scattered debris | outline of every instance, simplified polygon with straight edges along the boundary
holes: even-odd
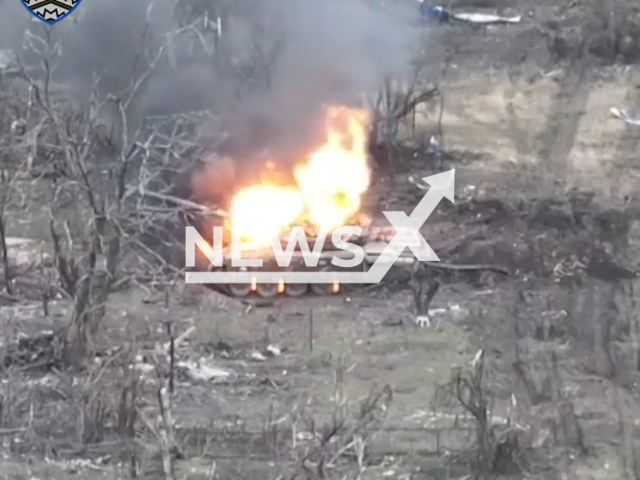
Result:
[[[296,432],[295,437],[296,435],[296,440],[301,441],[311,441],[315,439],[316,437],[313,433],[305,431],[300,431],[302,432]]]
[[[55,368],[60,368],[62,360],[61,355],[61,348],[59,335],[51,331],[44,331],[39,334],[32,336],[21,335],[17,341],[7,344],[0,353],[0,369],[6,369],[10,367],[15,367],[33,370],[49,371]]]
[[[430,315],[418,315],[415,320],[416,325],[420,327],[430,327],[431,325],[431,320],[429,316]]]
[[[419,0],[420,4],[420,12],[423,16],[428,18],[430,20],[435,21],[439,23],[448,23],[451,19],[450,13],[440,6],[436,5],[435,6],[426,4],[425,5],[424,0]]]
[[[630,115],[626,110],[615,108],[617,107],[613,107],[609,110],[612,116],[621,120],[628,124],[636,126],[640,126],[640,118],[635,118]]]
[[[432,135],[430,137],[427,145],[423,146],[422,150],[429,156],[438,160],[442,160],[448,155],[441,143],[436,137]]]
[[[475,185],[467,184],[461,188],[459,192],[456,192],[456,197],[461,200],[470,201],[478,194],[477,189]]]
[[[153,364],[147,362],[143,355],[138,354],[135,358],[135,363],[134,368],[143,375],[150,375],[154,372],[155,368]]]
[[[184,374],[188,379],[193,381],[208,382],[217,379],[225,379],[231,377],[233,372],[210,364],[211,359],[201,358],[199,362],[195,362],[190,360],[181,361],[177,362],[176,367],[178,372]]]
[[[100,457],[95,461],[91,461],[87,459],[74,459],[58,461],[53,459],[45,458],[45,462],[50,465],[58,467],[62,469],[68,473],[75,474],[88,470],[91,470],[99,472],[108,472],[109,470],[101,464],[108,463],[109,457],[107,456],[105,457]]]
[[[246,306],[245,311],[244,309],[244,314],[248,314],[250,312],[254,309],[259,308],[270,308],[274,306],[274,302],[269,300],[241,300],[241,304]]]
[[[468,313],[468,310],[463,308],[459,304],[454,304],[447,307],[443,307],[430,309],[428,313],[430,317],[450,313],[454,315],[464,315]]]
[[[415,175],[411,175],[408,177],[408,181],[412,184],[418,188],[422,190],[428,190],[429,186],[420,178]]]
[[[275,345],[270,344],[265,348],[261,351],[257,350],[253,350],[250,355],[250,358],[257,361],[261,361],[261,362],[265,361],[270,357],[276,357],[282,355],[283,349]]]
[[[187,211],[195,211],[207,215],[216,215],[225,218],[229,215],[227,211],[216,206],[203,205],[192,201],[180,198],[175,196],[147,190],[141,185],[136,189],[130,189],[130,193],[136,192],[142,197],[149,197],[164,201],[178,206]]]
[[[552,274],[554,282],[558,283],[567,278],[584,279],[587,267],[587,262],[580,259],[574,254],[556,264],[553,269]]]
[[[472,271],[490,271],[502,274],[503,275],[509,275],[510,272],[506,269],[502,267],[494,265],[482,264],[455,264],[440,262],[426,262],[431,268],[435,268],[447,270]]]
[[[253,351],[250,356],[253,360],[262,361],[266,361],[267,359],[261,352],[257,351]]]
[[[26,132],[26,121],[23,119],[15,119],[11,124],[10,130],[12,135],[17,138],[23,137]]]
[[[426,427],[438,425],[446,426],[452,423],[460,425],[464,422],[474,421],[474,417],[467,413],[458,413],[418,409],[414,413],[403,418],[403,421],[418,421],[423,420],[422,425]],[[512,419],[498,415],[492,415],[490,418],[491,423],[495,425],[510,425],[523,430],[529,430],[527,426],[513,421]]]
[[[38,241],[33,239],[16,237],[6,237],[6,243],[10,262],[14,267],[23,268],[40,263],[44,264],[52,259],[44,250],[44,242]]]
[[[282,351],[279,347],[272,345],[268,345],[266,348],[266,352],[275,357],[276,356],[280,356],[282,352]]]
[[[522,19],[522,16],[507,17],[496,15],[491,14],[475,13],[471,12],[469,13],[459,13],[452,15],[455,19],[463,21],[474,24],[489,24],[512,23],[520,23]]]
[[[474,368],[476,367],[484,355],[484,352],[481,348],[476,354],[473,359],[470,363],[470,365]]]
[[[449,23],[455,21],[477,25],[500,24],[506,24],[521,23],[522,16],[507,17],[498,15],[475,12],[469,12],[455,13],[448,11],[443,7],[439,5],[433,5],[425,4],[423,0],[418,0],[420,4],[420,11],[421,15],[433,21],[440,23]]]
[[[441,165],[443,160],[447,159],[451,159],[451,155],[447,152],[436,137],[432,135],[428,140],[421,141],[413,154],[413,158],[416,159],[420,158],[423,161],[430,161],[437,165]]]

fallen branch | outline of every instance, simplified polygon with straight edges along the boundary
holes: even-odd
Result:
[[[228,217],[228,211],[221,209],[207,206],[188,200],[183,199],[172,195],[149,191],[141,187],[134,190],[130,190],[130,193],[134,191],[138,193],[142,196],[145,196],[169,202],[188,210],[195,210],[205,214],[211,214],[223,217]]]
[[[430,267],[451,270],[472,271],[492,271],[506,275],[509,275],[509,271],[502,267],[492,265],[480,264],[454,264],[439,262],[426,262]]]

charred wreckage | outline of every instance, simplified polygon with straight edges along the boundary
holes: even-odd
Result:
[[[280,267],[269,242],[259,241],[262,233],[267,229],[278,231],[283,251],[289,243],[291,230],[294,225],[303,226],[309,251],[315,249],[319,228],[330,232],[341,226],[355,226],[361,229],[359,237],[348,241],[361,247],[364,252],[364,262],[350,270],[365,271],[380,258],[396,231],[374,214],[370,215],[373,191],[384,183],[389,173],[388,155],[383,143],[378,140],[377,129],[370,126],[367,111],[338,107],[330,111],[328,117],[342,121],[338,126],[327,124],[327,142],[308,154],[306,161],[295,167],[292,183],[273,182],[269,176],[233,192],[223,210],[218,210],[196,226],[201,236],[213,247],[212,226],[223,226],[225,234],[223,244],[222,265],[213,266],[203,254],[196,262],[195,271],[224,272],[242,271],[269,272],[297,271],[306,272],[346,271],[332,264],[332,258],[353,259],[353,253],[336,247],[330,240],[323,242],[315,266],[307,266],[305,255],[297,241],[288,266]],[[206,284],[211,288],[233,297],[251,297],[273,298],[279,295],[298,298],[308,295],[334,295],[343,291],[340,283],[311,283],[259,282],[254,280],[248,283]],[[506,274],[503,269],[480,264],[454,264],[439,262],[425,264],[418,261],[410,250],[406,249],[393,263],[392,267],[408,268],[415,280],[427,268],[463,271],[476,271],[491,270]],[[242,251],[242,259],[261,259],[261,267],[239,267],[232,265],[232,252],[229,230],[240,225],[247,234],[247,240],[261,247],[255,250]],[[438,224],[430,228],[439,230]]]

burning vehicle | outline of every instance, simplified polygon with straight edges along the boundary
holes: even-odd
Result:
[[[337,248],[331,241],[323,242],[316,266],[308,267],[298,242],[287,267],[280,267],[271,248],[271,232],[277,232],[283,249],[287,247],[293,226],[303,227],[308,248],[313,251],[320,230],[330,235],[341,226],[357,226],[362,232],[356,241],[352,238],[342,240],[357,244],[364,250],[364,261],[356,269],[365,270],[378,259],[395,234],[394,228],[381,223],[371,214],[371,195],[374,185],[384,178],[387,166],[386,153],[374,142],[375,130],[371,125],[368,110],[338,106],[326,110],[326,135],[324,143],[308,152],[293,168],[289,175],[277,169],[278,162],[266,160],[259,181],[235,190],[229,197],[225,216],[221,220],[223,228],[223,265],[214,267],[202,254],[202,266],[210,271],[252,271],[250,267],[232,267],[231,231],[242,231],[242,241],[253,244],[259,249],[243,252],[242,257],[262,260],[262,266],[254,271],[324,271],[339,270],[332,263],[333,257],[352,259],[353,253]],[[245,284],[214,285],[215,289],[234,297],[256,295],[267,298],[283,295],[293,297],[302,297],[308,294],[328,295],[341,293],[341,285],[337,283],[300,284],[279,282],[263,283],[253,281]],[[394,261],[394,265],[412,265],[416,260],[411,251],[407,250]],[[224,172],[225,164],[218,164],[218,170]],[[204,229],[211,233],[211,224]]]

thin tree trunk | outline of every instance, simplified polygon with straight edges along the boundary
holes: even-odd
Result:
[[[0,210],[0,252],[2,256],[2,262],[4,274],[4,279],[7,293],[11,295],[12,293],[12,284],[11,286],[12,277],[8,254],[8,247],[6,241],[6,229],[5,225],[4,212]]]

